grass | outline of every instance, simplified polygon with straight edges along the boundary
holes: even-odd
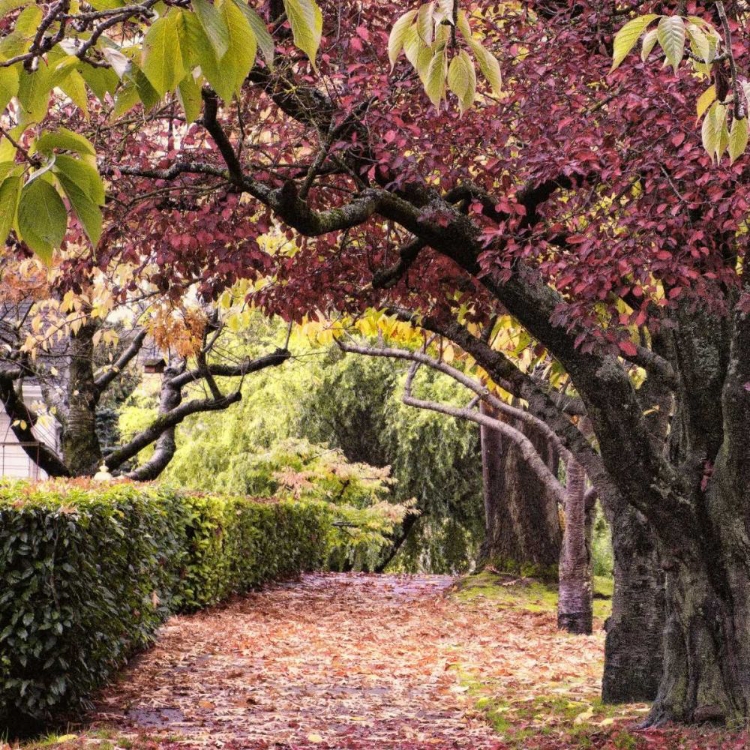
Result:
[[[459,601],[469,602],[476,597],[486,597],[501,606],[533,612],[555,612],[557,607],[557,585],[540,582],[533,579],[519,577],[509,574],[498,574],[488,570],[462,579],[458,584],[455,596]],[[594,580],[594,590],[593,611],[595,619],[602,622],[611,614],[611,600],[613,593],[614,579],[596,576]]]
[[[598,661],[594,669],[600,670],[603,645],[602,631],[604,620],[611,614],[612,578],[596,577],[594,583],[595,636],[580,638],[556,630],[557,589],[555,585],[491,571],[485,571],[460,580],[452,597],[463,607],[488,606],[498,611],[498,621],[508,628],[511,645],[520,641],[519,653],[512,657],[512,665],[518,667],[517,672],[509,672],[505,665],[494,675],[491,669],[459,663],[457,667],[459,678],[476,710],[488,720],[498,735],[499,740],[511,748],[562,747],[602,747],[598,739],[607,734],[608,747],[620,750],[641,747],[639,738],[626,729],[647,711],[647,706],[604,706],[598,696],[598,681],[582,675],[580,665],[592,653]],[[558,672],[564,677],[553,676],[547,679],[537,672],[541,651],[549,648],[551,638],[559,648],[550,661],[560,661]],[[570,650],[572,662],[567,672],[564,663],[566,648]],[[542,621],[529,618],[526,614],[547,615]],[[528,657],[529,667],[523,667],[519,662]],[[576,652],[583,642],[587,651]]]

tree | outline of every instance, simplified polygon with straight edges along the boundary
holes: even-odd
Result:
[[[526,467],[536,481],[521,494],[527,500],[511,499],[517,503],[504,513],[492,507],[493,502],[501,506],[509,504],[507,497],[486,497],[489,490],[496,490],[498,486],[488,486],[490,468],[484,460],[486,518],[487,534],[492,533],[495,522],[499,521],[505,525],[504,534],[515,538],[511,544],[520,554],[530,558],[534,573],[548,576],[550,564],[541,568],[534,554],[549,555],[549,547],[555,548],[560,562],[559,577],[558,626],[573,633],[591,634],[593,621],[591,537],[595,491],[587,491],[585,471],[546,424],[521,408],[509,405],[492,394],[476,379],[424,351],[418,352],[397,348],[364,346],[358,343],[338,342],[343,351],[368,356],[400,359],[413,362],[405,384],[403,402],[408,406],[433,411],[479,424],[483,431],[483,450],[487,450],[487,432],[509,441],[517,452],[517,463]],[[413,382],[418,369],[423,365],[448,375],[475,394],[467,408],[414,397]],[[564,487],[557,478],[558,462],[561,455],[566,461],[566,482]],[[556,539],[559,529],[558,505],[563,510],[565,518],[562,544]],[[514,569],[527,559],[499,561]],[[524,431],[524,427],[537,437],[536,445]],[[531,541],[532,527],[542,540]],[[540,496],[527,496],[535,488]],[[557,564],[557,557],[552,559],[551,567]],[[497,447],[497,440],[489,444]]]
[[[263,368],[280,366],[292,356],[286,347],[256,358],[236,358],[221,352],[226,322],[213,312],[190,306],[174,309],[160,302],[113,306],[111,290],[102,282],[56,302],[48,277],[35,261],[25,261],[19,264],[7,263],[0,281],[0,294],[5,303],[0,310],[0,396],[15,436],[33,461],[51,477],[93,475],[103,461],[116,473],[148,446],[155,445],[149,461],[123,472],[134,480],[154,479],[164,470],[176,452],[176,427],[191,414],[227,409],[241,398],[239,387],[225,394],[218,384],[228,377],[240,381]],[[102,446],[100,417],[107,394],[122,386],[122,401],[142,377],[133,367],[139,362],[142,369],[144,350],[157,357],[160,378],[158,414],[121,445]],[[36,439],[33,430],[42,418],[54,424],[60,433],[61,455]],[[43,387],[44,413],[40,414],[23,399],[23,382],[33,379]],[[189,393],[204,397],[186,398]]]
[[[406,370],[403,363],[380,359],[346,356],[330,341],[328,322],[293,328],[290,343],[296,356],[282,368],[266,370],[245,383],[242,402],[229,413],[196,415],[185,421],[178,430],[178,450],[163,479],[198,490],[238,494],[268,494],[265,485],[256,483],[256,467],[266,456],[279,454],[278,444],[305,440],[322,452],[339,449],[349,462],[390,469],[393,480],[388,501],[398,504],[415,501],[415,506],[397,529],[391,545],[378,564],[397,571],[465,572],[473,566],[483,534],[481,466],[478,431],[473,423],[448,423],[439,413],[418,412],[402,404],[400,397]],[[461,404],[464,388],[440,373],[424,373],[420,380],[421,388],[432,398],[449,403]],[[129,434],[151,419],[155,405],[137,395],[122,412],[123,430]],[[285,336],[286,328],[277,323],[268,323],[256,312],[237,334],[240,340],[257,338],[256,329],[270,328]],[[253,334],[245,333],[245,326],[252,327]]]
[[[483,422],[480,426],[481,436],[484,500],[485,504],[485,539],[477,562],[479,567],[490,566],[500,570],[534,576],[544,579],[557,580],[562,540],[557,495],[549,492],[535,472],[528,467],[515,444],[487,424]],[[544,462],[553,473],[557,473],[559,461],[557,452],[546,436],[524,427],[523,423],[511,421],[511,425],[528,438]],[[502,416],[481,400],[480,411],[492,418],[502,420]]]
[[[610,74],[612,38],[627,16],[617,7],[598,3],[534,0],[509,7],[466,5],[468,26],[501,61],[505,82],[500,97],[482,86],[475,107],[463,115],[441,103],[447,62],[473,46],[463,33],[413,38],[413,53],[431,60],[428,88],[439,108],[431,104],[402,61],[390,79],[385,50],[397,9],[390,3],[371,4],[363,18],[361,4],[342,2],[322,21],[311,4],[285,4],[298,44],[313,55],[319,38],[325,41],[317,69],[290,49],[282,31],[276,39],[288,50],[274,70],[232,46],[230,85],[209,76],[198,98],[185,71],[198,69],[191,51],[173,68],[151,50],[177,47],[149,43],[159,35],[178,44],[197,23],[178,3],[156,21],[129,5],[103,22],[91,13],[75,21],[70,58],[44,67],[67,34],[57,5],[43,4],[41,19],[16,10],[3,24],[39,30],[11,38],[22,47],[16,55],[3,44],[4,68],[18,73],[25,127],[42,109],[32,93],[48,70],[63,75],[62,65],[93,78],[86,57],[107,65],[102,35],[112,27],[124,32],[126,59],[110,54],[125,80],[88,83],[93,90],[116,92],[121,112],[139,96],[149,111],[139,128],[95,128],[98,105],[89,107],[91,127],[62,104],[51,116],[90,136],[95,148],[120,142],[100,164],[103,174],[118,177],[117,189],[160,193],[143,201],[156,209],[166,190],[190,199],[169,209],[184,221],[179,245],[201,263],[196,237],[203,207],[224,199],[243,210],[258,208],[242,240],[264,236],[273,215],[299,243],[292,252],[275,253],[276,281],[252,295],[268,309],[295,318],[334,307],[353,310],[396,303],[430,317],[487,371],[548,424],[583,466],[606,505],[626,504],[645,518],[659,543],[666,580],[667,620],[664,677],[649,720],[746,719],[750,696],[750,612],[747,605],[748,559],[743,531],[748,502],[750,395],[750,296],[744,238],[750,201],[747,158],[715,167],[692,126],[700,81],[679,68],[675,77],[648,69]],[[64,190],[88,147],[58,140],[39,144],[32,126],[5,137],[19,163],[6,168],[2,198],[14,205],[22,176],[59,153],[49,172],[26,184],[19,205],[49,205],[46,226],[18,217],[19,234],[45,253],[64,231],[55,185]],[[549,389],[477,338],[456,313],[481,321],[508,312],[566,371],[596,435],[596,447],[588,444]],[[736,67],[748,62],[748,32],[744,3],[727,4]],[[106,246],[109,260],[150,240],[132,219],[122,221]],[[232,6],[222,5],[225,18],[210,57],[207,25],[195,38],[207,72],[226,43]],[[669,432],[666,437],[653,427],[656,391],[668,402]],[[78,178],[89,189],[76,214],[83,223],[100,196],[92,179]],[[169,97],[178,85],[192,125],[172,136],[182,122]],[[710,21],[715,6],[690,0],[687,12]],[[157,274],[170,287],[170,265],[190,260],[165,256]],[[214,264],[209,264],[207,293],[221,283]],[[300,37],[298,8],[310,10]],[[143,56],[138,26],[149,28]],[[441,18],[439,24],[458,27],[458,16]],[[644,12],[665,3],[638,2]],[[67,193],[71,204],[80,197],[74,188]]]

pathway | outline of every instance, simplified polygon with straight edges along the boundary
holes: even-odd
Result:
[[[175,747],[263,748],[470,748],[478,750],[499,747],[493,732],[471,705],[455,668],[459,648],[472,634],[463,630],[444,594],[453,580],[443,576],[392,576],[317,574],[304,576],[302,581],[277,585],[234,601],[225,607],[171,619],[162,630],[157,646],[133,662],[120,681],[105,693],[95,713],[95,724],[112,726],[120,732],[143,731],[150,736],[183,738]]]

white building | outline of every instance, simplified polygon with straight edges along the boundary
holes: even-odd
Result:
[[[18,442],[11,427],[11,421],[4,410],[0,407],[0,476],[19,478],[44,479],[46,475],[29,456],[24,446]],[[43,442],[57,452],[59,448],[58,434],[53,424],[38,424],[33,430],[37,440]],[[24,385],[24,400],[27,405],[38,412],[38,404],[42,402],[42,395],[40,386],[26,381]],[[40,444],[35,443],[26,447],[34,448]]]

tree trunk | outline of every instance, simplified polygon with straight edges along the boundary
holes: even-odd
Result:
[[[67,389],[67,413],[62,438],[62,450],[65,464],[73,476],[89,475],[96,471],[97,464],[102,460],[102,454],[96,430],[96,411],[99,395],[94,380],[93,364],[94,360],[94,351],[93,338],[96,331],[96,324],[86,323],[78,331],[70,337],[70,359]]]
[[[656,698],[663,665],[664,595],[664,577],[657,552],[655,537],[646,520],[640,513],[625,503],[602,497],[602,504],[611,528],[614,557],[614,592],[612,602],[612,613],[606,624],[605,661],[602,689],[602,700],[606,703],[650,702]]]
[[[171,426],[161,433],[155,443],[153,455],[147,462],[125,475],[129,478],[138,481],[151,481],[157,478],[168,466],[175,454],[177,448],[176,441],[176,426]],[[159,410],[159,415],[165,415],[182,404],[182,387],[172,385],[172,380],[186,370],[186,361],[181,359],[169,363],[162,376]]]
[[[584,468],[572,457],[567,464],[565,511],[565,526],[560,561],[558,611],[558,628],[576,634],[588,634],[592,632],[593,616],[592,563],[587,537],[585,480],[586,476]]]
[[[479,567],[492,566],[500,570],[556,581],[561,545],[561,534],[557,503],[549,494],[535,473],[526,466],[519,452],[511,442],[503,440],[500,433],[482,425],[481,437],[486,533],[478,561]],[[550,461],[548,442],[540,436],[528,435],[544,459]],[[486,404],[480,404],[483,412],[498,417]]]

